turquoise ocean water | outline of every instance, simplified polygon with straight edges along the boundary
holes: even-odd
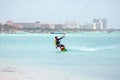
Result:
[[[67,52],[62,52],[58,49],[55,48],[54,43],[54,36],[62,37],[62,34],[0,34],[0,65],[3,66],[26,67],[27,68],[31,67],[34,68],[43,68],[49,70],[53,70],[58,71],[65,74],[75,75],[79,76],[80,75],[85,75],[89,76],[94,77],[95,75],[101,78],[103,79],[101,80],[119,80],[120,78],[120,33],[95,33],[89,32],[91,33],[80,33],[66,34],[64,39],[61,40],[61,43],[65,45],[68,50]]]

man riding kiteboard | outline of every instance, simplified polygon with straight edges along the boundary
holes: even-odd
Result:
[[[58,46],[61,50],[62,51],[67,51],[67,50],[64,45],[60,43],[61,39],[63,39],[65,36],[65,32],[63,36],[59,38],[56,36],[55,37],[55,45],[57,50]]]

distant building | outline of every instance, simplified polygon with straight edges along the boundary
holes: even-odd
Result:
[[[108,20],[106,19],[102,19],[103,26],[103,30],[104,28],[106,30],[108,27]]]
[[[94,28],[97,30],[106,30],[108,25],[107,23],[107,19],[103,19],[101,18],[99,19],[93,19]]]
[[[85,25],[81,25],[79,26],[80,30],[87,31],[88,31],[94,30],[94,28],[93,24],[87,23],[83,24]]]
[[[5,23],[8,25],[13,25],[13,21],[11,20],[9,20]]]
[[[99,20],[97,19],[93,19],[93,23],[99,23]]]
[[[13,24],[19,25],[23,28],[33,28],[34,27],[34,23],[15,23]]]
[[[62,24],[55,24],[54,27],[54,29],[63,29],[64,27],[64,25]]]
[[[41,27],[41,22],[40,21],[36,21],[34,25],[34,27]]]
[[[55,29],[55,25],[52,23],[50,23],[49,26],[50,29]]]
[[[42,29],[46,29],[50,28],[50,25],[48,24],[40,24],[40,28]]]
[[[35,28],[46,29],[51,28],[49,29],[54,29],[54,25],[52,24],[46,23],[42,23],[39,21],[34,22],[36,23],[14,23],[15,25],[19,25],[23,28]]]
[[[54,29],[54,24],[50,23],[40,23],[38,24],[41,29]]]

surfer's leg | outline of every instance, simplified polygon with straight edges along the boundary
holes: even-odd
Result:
[[[57,47],[61,47],[61,44],[57,44]]]

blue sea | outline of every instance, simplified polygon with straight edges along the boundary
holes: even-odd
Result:
[[[2,69],[4,68],[4,70],[10,68],[21,69],[38,69],[45,70],[49,73],[50,72],[54,72],[50,74],[52,74],[58,77],[54,77],[47,79],[43,77],[42,80],[92,80],[119,80],[120,78],[120,33],[116,32],[111,33],[99,32],[84,32],[80,33],[66,33],[65,38],[61,39],[61,43],[65,45],[68,51],[64,52],[61,52],[59,48],[57,50],[54,43],[54,37],[56,36],[61,37],[64,35],[60,34],[38,34],[34,33],[28,34],[0,34],[0,67],[4,67]],[[39,79],[32,79],[35,80],[41,80]],[[32,80],[30,79],[25,79],[28,80]],[[17,80],[21,80],[23,79],[19,79]],[[10,72],[9,69],[8,72]]]

